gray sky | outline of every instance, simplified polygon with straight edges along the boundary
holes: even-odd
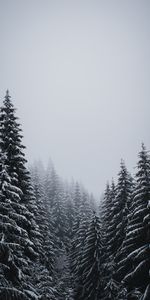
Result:
[[[106,181],[118,173],[121,158],[124,158],[130,171],[136,172],[133,168],[136,164],[138,152],[142,141],[150,149],[150,40],[150,0],[121,0],[87,1],[43,0],[0,0],[0,96],[2,100],[8,87],[18,112],[24,133],[24,143],[27,147],[27,156],[30,161],[40,158],[45,162],[51,157],[59,174],[65,178],[74,178],[80,180],[91,191],[98,195],[104,190]]]

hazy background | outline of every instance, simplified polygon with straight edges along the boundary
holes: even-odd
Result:
[[[27,147],[27,156],[30,162],[41,157],[45,164],[51,156],[59,174],[65,178],[74,178],[82,181],[89,191],[99,195],[105,187],[106,180],[116,176],[118,172],[121,158],[124,158],[130,171],[136,172],[133,168],[136,164],[138,153],[142,140],[150,150],[150,0],[134,0],[74,1],[56,0],[0,0],[0,96],[1,102],[8,87],[14,103],[17,108],[24,133],[24,143]]]

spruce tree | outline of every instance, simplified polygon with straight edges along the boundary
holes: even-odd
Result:
[[[90,207],[90,199],[87,193],[88,192],[83,191],[81,198],[81,201],[79,210],[79,214],[78,216],[80,221],[79,222],[77,230],[75,234],[72,242],[71,255],[71,265],[72,269],[73,281],[74,290],[78,290],[78,286],[80,285],[81,286],[82,285],[83,273],[82,261],[84,253],[84,248],[86,239],[86,235],[87,229],[89,225],[89,219],[91,218],[92,212],[91,208]]]
[[[70,191],[68,187],[66,188],[65,189],[65,198],[66,208],[66,212],[67,226],[66,231],[68,242],[68,246],[70,249],[70,245],[73,237],[73,226],[74,222],[75,210],[73,199],[73,198]]]
[[[53,274],[54,264],[55,258],[54,260],[55,255],[55,251],[54,240],[53,232],[54,230],[52,226],[52,222],[50,219],[49,211],[47,208],[46,197],[44,189],[44,185],[43,178],[41,178],[40,170],[38,169],[38,165],[34,167],[32,167],[32,171],[31,176],[33,188],[36,200],[37,210],[35,217],[37,222],[39,226],[40,235],[39,238],[39,250],[41,263],[47,268],[51,276]]]
[[[81,281],[81,278],[82,270],[80,270],[81,262],[85,240],[87,228],[89,224],[89,219],[91,218],[92,210],[91,205],[90,198],[87,192],[77,183],[75,187],[74,194],[74,220],[72,234],[73,232],[72,239],[70,252],[71,268],[72,273],[74,288],[79,284],[77,282]]]
[[[143,294],[144,295],[142,299],[149,299],[145,297],[149,294],[149,281],[150,259],[149,243],[150,235],[150,226],[149,228],[150,220],[149,206],[150,194],[150,158],[148,153],[143,143],[142,148],[139,154],[139,160],[137,165],[136,182],[133,194],[133,201],[130,212],[128,217],[129,219],[126,237],[123,243],[122,249],[123,257],[120,263],[120,271],[119,275],[123,274],[124,278],[123,281],[128,290],[128,299],[136,299],[136,294],[139,295]]]
[[[20,125],[18,121],[18,117],[16,115],[16,111],[10,97],[8,90],[7,89],[6,94],[4,99],[3,104],[0,108],[0,148],[2,152],[6,154],[6,161],[7,169],[8,173],[16,187],[18,187],[21,191],[21,198],[20,203],[23,203],[28,211],[28,214],[24,215],[30,220],[30,228],[28,228],[28,232],[30,239],[34,241],[34,243],[38,242],[38,228],[35,222],[34,215],[37,209],[36,207],[34,194],[33,193],[33,189],[31,185],[30,174],[26,167],[26,163],[27,161],[25,157],[24,151],[25,147],[22,143],[22,130]],[[35,254],[31,250],[31,257]],[[29,253],[31,249],[30,248],[26,251]]]
[[[59,178],[57,174],[53,164],[51,160],[49,160],[49,161],[45,176],[45,191],[47,199],[47,204],[48,202],[49,209],[51,209],[55,203],[55,200],[57,197],[58,192]]]
[[[22,193],[21,201],[25,201],[30,195],[32,189],[30,183],[30,176],[28,171],[25,165],[27,161],[25,157],[24,151],[25,147],[22,143],[22,130],[18,121],[18,117],[16,117],[16,111],[10,97],[8,89],[6,95],[4,99],[3,104],[0,109],[0,147],[2,151],[6,154],[6,163],[8,166],[8,172],[11,177],[15,179],[15,184],[21,189]]]
[[[80,219],[79,213],[80,215],[81,199],[82,195],[81,188],[78,182],[76,182],[74,189],[74,193],[73,198],[75,209],[75,216],[73,228],[73,234],[75,234],[79,227]]]
[[[131,177],[127,170],[123,161],[121,161],[120,170],[118,176],[118,180],[116,188],[112,182],[111,190],[108,185],[105,194],[106,202],[105,211],[103,219],[104,219],[104,242],[105,248],[104,257],[103,262],[104,260],[104,283],[105,281],[104,288],[104,299],[116,299],[116,295],[118,294],[118,286],[120,291],[119,283],[117,283],[118,279],[116,276],[116,272],[118,260],[118,253],[122,244],[126,234],[127,222],[127,218],[131,201],[132,184]]]
[[[103,201],[101,205],[100,211],[102,227],[102,238],[104,246],[104,250],[102,256],[102,269],[103,273],[102,275],[103,279],[102,298],[103,299],[107,300],[109,299],[113,299],[114,282],[112,279],[112,275],[114,268],[114,255],[111,246],[110,241],[114,234],[113,218],[114,216],[114,206],[116,195],[116,189],[113,179],[110,187],[109,183],[108,182],[104,193],[104,197]]]
[[[114,203],[112,224],[113,232],[112,238],[110,234],[109,246],[111,251],[114,256],[115,257],[117,253],[120,248],[125,237],[127,225],[127,218],[131,202],[131,198],[132,186],[131,177],[128,172],[124,163],[122,159],[120,167],[120,171],[118,175],[118,182],[116,188],[116,195]]]
[[[95,213],[93,213],[86,236],[85,245],[82,255],[81,265],[82,273],[82,280],[79,284],[79,285],[76,292],[75,290],[75,296],[74,298],[79,300],[80,299],[85,300],[87,299],[92,300],[96,300],[100,299],[101,290],[102,282],[101,274],[102,270],[102,263],[101,259],[102,255],[102,242],[100,224],[99,218],[97,217]]]
[[[0,138],[1,160],[1,201],[0,205],[3,213],[6,215],[2,223],[2,232],[5,228],[5,235],[2,240],[10,243],[15,242],[20,248],[19,252],[16,252],[15,259],[11,260],[13,265],[16,260],[17,269],[20,265],[21,272],[19,274],[24,274],[23,277],[26,280],[22,280],[22,290],[27,291],[33,291],[32,280],[32,271],[33,261],[38,258],[37,248],[39,232],[35,221],[34,214],[36,210],[35,200],[30,182],[29,172],[27,170],[25,165],[26,161],[23,151],[24,147],[22,144],[22,138],[20,126],[15,115],[15,110],[10,98],[8,91],[7,92],[2,106],[0,109]],[[15,287],[15,279],[16,275],[11,271],[12,277],[12,287]],[[6,221],[8,217],[12,219],[10,223]],[[12,254],[12,249],[8,251]],[[6,288],[9,289],[9,284]],[[4,173],[6,177],[3,177]]]
[[[0,156],[0,227],[1,231],[0,252],[0,294],[0,299],[21,299],[27,299],[27,291],[31,290],[35,292],[31,282],[28,281],[29,271],[30,260],[25,254],[27,247],[33,247],[33,243],[29,239],[27,229],[30,225],[29,220],[25,217],[25,213],[27,210],[24,205],[20,203],[22,192],[19,188],[15,186],[13,181],[9,175],[7,169],[6,158],[5,154],[1,153]]]

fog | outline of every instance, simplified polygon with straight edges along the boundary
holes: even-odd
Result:
[[[24,135],[24,143],[27,147],[26,154],[30,163],[39,158],[46,164],[50,156],[53,161],[57,171],[63,178],[68,179],[72,177],[82,182],[88,190],[97,196],[101,194],[108,179],[115,178],[119,170],[120,160],[124,158],[127,166],[131,172],[135,173],[135,167],[137,160],[137,154],[140,149],[142,141],[150,149],[150,59],[150,0],[129,0],[123,1],[117,0],[94,1],[34,0],[0,0],[0,93],[1,103],[7,88],[17,109],[17,114],[20,118]]]

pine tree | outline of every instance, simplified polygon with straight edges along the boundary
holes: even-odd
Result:
[[[85,300],[87,299],[92,300],[96,300],[100,299],[101,287],[102,284],[101,281],[102,280],[101,275],[102,267],[101,269],[102,261],[101,263],[102,251],[102,247],[101,234],[100,223],[99,218],[95,215],[97,214],[93,213],[86,236],[85,247],[82,254],[81,268],[82,270],[82,280],[77,289],[77,291],[75,291],[75,296],[74,298],[79,300],[80,299]]]
[[[30,223],[30,228],[28,228],[28,232],[30,239],[34,241],[34,243],[38,242],[38,228],[36,222],[35,224],[34,215],[36,211],[35,198],[33,193],[33,189],[31,185],[30,174],[26,167],[26,161],[24,151],[25,147],[22,143],[22,130],[18,122],[18,118],[16,116],[16,111],[9,95],[8,89],[6,95],[4,99],[2,107],[0,109],[0,148],[6,156],[6,164],[8,169],[8,173],[16,187],[18,187],[22,192],[20,197],[21,197],[20,203],[23,203],[28,211],[28,213],[24,216],[29,219]],[[31,250],[31,257],[35,254]],[[27,250],[29,254],[30,248]]]
[[[84,245],[86,236],[86,232],[89,224],[89,218],[91,218],[92,210],[91,205],[90,198],[87,192],[77,183],[75,187],[74,194],[74,199],[75,203],[74,210],[74,220],[72,234],[72,239],[70,253],[72,279],[74,287],[78,286],[78,282],[82,280],[81,279],[82,270],[80,270],[81,263]]]
[[[33,188],[36,200],[37,210],[35,217],[37,222],[39,226],[40,235],[39,238],[39,250],[41,263],[47,268],[51,275],[53,274],[54,264],[55,258],[54,260],[55,254],[54,238],[53,233],[54,229],[53,229],[51,220],[50,219],[49,211],[47,208],[46,197],[44,189],[44,185],[43,178],[41,178],[41,176],[38,164],[36,166],[32,167],[32,174],[31,176]]]
[[[32,182],[37,204],[38,210],[36,215],[36,219],[38,224],[41,235],[39,238],[41,247],[40,248],[40,260],[41,264],[40,267],[35,266],[35,272],[39,272],[38,269],[39,267],[40,273],[36,280],[35,284],[39,293],[43,292],[42,293],[42,300],[49,299],[61,299],[58,282],[58,276],[57,272],[58,272],[56,264],[57,258],[59,254],[59,250],[56,246],[56,239],[54,235],[54,229],[51,211],[49,201],[47,202],[46,192],[44,186],[44,180],[45,176],[43,168],[38,163],[31,167],[31,174]]]
[[[79,214],[78,216],[80,221],[79,222],[78,227],[75,233],[74,237],[72,241],[71,256],[70,254],[71,262],[71,267],[73,278],[73,282],[74,290],[78,289],[79,283],[81,286],[83,269],[82,266],[82,260],[84,253],[84,248],[86,237],[87,227],[88,229],[89,223],[89,218],[91,218],[92,212],[90,208],[90,199],[88,195],[84,190],[81,197],[81,201],[79,210]]]
[[[118,175],[118,181],[116,189],[116,195],[114,203],[113,213],[113,217],[112,221],[113,225],[113,235],[109,242],[110,246],[110,248],[114,256],[115,257],[117,253],[120,248],[125,237],[127,224],[127,218],[131,201],[131,197],[132,187],[131,177],[129,174],[123,161],[121,161],[120,170],[119,174]]]
[[[74,274],[76,269],[78,253],[78,232],[81,220],[80,216],[81,210],[81,188],[78,182],[77,182],[74,187],[73,189],[73,193],[74,211],[74,217],[72,231],[72,239],[70,252],[71,268],[72,274]]]
[[[114,234],[113,218],[114,216],[114,205],[116,197],[116,189],[113,179],[112,182],[111,187],[108,182],[104,193],[104,198],[100,208],[101,221],[102,225],[102,238],[104,246],[104,250],[102,256],[102,269],[103,273],[102,275],[103,279],[102,298],[103,299],[113,299],[113,296],[114,292],[113,292],[115,285],[114,281],[112,279],[112,275],[114,268],[114,257],[111,246],[110,241]]]
[[[75,216],[73,228],[73,232],[75,232],[72,234],[75,234],[79,227],[80,219],[79,213],[80,214],[81,199],[82,195],[81,197],[82,191],[81,193],[81,188],[78,182],[76,182],[74,189],[74,194],[73,198],[75,209]]]
[[[47,204],[48,202],[49,209],[51,209],[55,203],[55,200],[57,197],[58,192],[59,178],[56,172],[53,164],[51,160],[49,160],[48,166],[46,171],[45,180],[45,191],[47,199]]]
[[[118,253],[122,244],[126,234],[127,222],[127,217],[129,210],[131,200],[132,184],[131,177],[127,170],[123,161],[121,161],[120,171],[118,175],[118,181],[116,189],[113,182],[110,190],[108,185],[105,194],[106,202],[104,214],[104,225],[103,223],[104,229],[104,242],[105,246],[104,259],[103,258],[104,264],[104,279],[106,287],[104,285],[104,299],[116,299],[116,296],[121,288],[117,282],[118,278],[116,276],[116,272],[118,260]]]
[[[120,263],[120,274],[124,274],[124,279],[123,281],[127,287],[128,291],[128,299],[137,299],[135,295],[143,293],[145,298],[141,298],[145,300],[147,296],[145,295],[149,293],[149,281],[150,259],[149,243],[150,235],[150,226],[149,228],[150,220],[149,206],[150,194],[150,158],[146,149],[142,143],[142,148],[139,154],[139,160],[137,165],[136,182],[135,188],[133,194],[133,203],[131,207],[131,211],[128,216],[129,220],[128,224],[126,237],[123,243],[122,249],[123,257],[122,261]]]
[[[108,214],[109,214],[111,209],[110,206],[110,200],[109,202],[110,196],[110,187],[109,182],[107,182],[105,190],[102,196],[102,198],[99,204],[99,212],[101,219],[101,220],[103,224],[103,231],[105,230],[106,232],[106,227],[104,230],[105,225],[107,227],[106,223],[107,223]]]
[[[15,110],[11,101],[7,90],[3,105],[0,110],[0,137],[1,159],[1,203],[0,203],[2,211],[5,215],[3,219],[2,225],[3,231],[5,228],[5,236],[9,231],[9,235],[3,237],[2,241],[6,240],[9,244],[15,241],[15,242],[22,251],[16,252],[15,259],[13,257],[12,264],[17,260],[16,266],[20,268],[23,275],[24,281],[23,280],[22,290],[34,290],[32,284],[32,269],[33,261],[38,258],[37,247],[38,235],[39,237],[38,227],[35,221],[34,214],[36,210],[35,200],[30,182],[29,172],[27,170],[25,166],[26,159],[25,159],[23,151],[24,147],[21,142],[22,138],[20,126],[17,121],[17,117],[15,117]],[[11,271],[12,277],[12,287],[15,287],[15,274]],[[9,227],[9,219],[7,225],[7,220],[11,215],[11,220],[10,224],[13,225]],[[12,254],[12,249],[8,251]],[[15,298],[16,292],[12,298]],[[6,183],[2,183],[4,179]],[[9,289],[9,285],[8,283],[7,289]],[[5,173],[5,179],[3,176]],[[5,192],[3,191],[5,186]]]
[[[54,199],[54,203],[52,209],[52,214],[54,229],[54,233],[57,239],[58,245],[59,247],[62,243],[63,244],[67,245],[68,240],[67,239],[67,222],[66,209],[65,194],[63,188],[63,186],[61,182],[59,182],[57,188],[57,193]]]
[[[22,129],[20,128],[20,124],[18,123],[18,119],[15,115],[16,111],[10,97],[8,90],[7,89],[5,98],[3,102],[3,105],[0,109],[0,148],[6,155],[6,163],[8,166],[8,172],[11,177],[14,178],[15,182],[22,192],[22,195],[21,200],[24,201],[28,198],[30,194],[32,189],[30,183],[30,177],[29,172],[26,167],[25,165],[27,161],[25,158],[25,155],[23,151],[25,147],[22,143]]]
[[[73,226],[74,222],[75,210],[73,199],[73,198],[70,191],[68,187],[66,188],[65,189],[65,195],[66,211],[66,216],[67,222],[66,231],[68,242],[68,246],[70,249],[70,245],[73,237]]]
[[[26,291],[30,289],[35,292],[34,288],[28,283],[29,267],[29,258],[25,254],[27,248],[30,247],[32,248],[33,244],[29,239],[27,229],[30,225],[29,221],[25,216],[26,209],[24,205],[20,203],[20,196],[22,195],[22,191],[14,185],[13,181],[9,175],[7,169],[6,161],[7,161],[5,154],[1,153],[0,156],[0,222],[1,235],[0,248],[0,283],[0,299],[28,299]]]

